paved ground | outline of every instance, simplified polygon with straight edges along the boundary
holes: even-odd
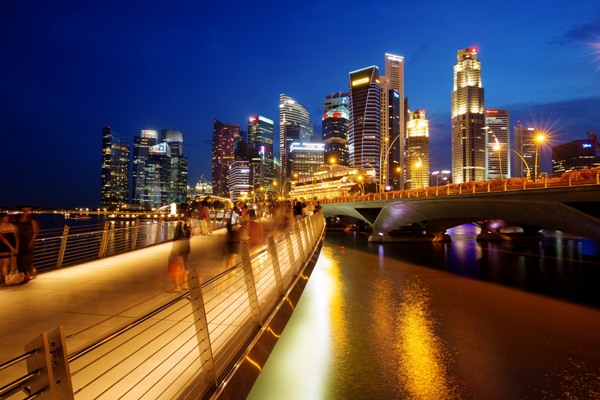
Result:
[[[165,243],[159,245],[112,257],[39,274],[35,280],[16,287],[0,286],[0,363],[23,353],[24,345],[42,333],[63,325],[68,338],[67,345],[70,353],[115,328],[126,324],[180,294],[167,292],[172,286],[167,274],[167,260],[174,243]],[[209,279],[227,267],[229,256],[225,243],[226,231],[221,229],[208,236],[196,236],[191,238],[190,264],[198,265],[202,281]]]

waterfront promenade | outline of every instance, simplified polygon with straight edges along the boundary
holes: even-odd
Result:
[[[0,346],[1,362],[23,353],[24,345],[44,332],[55,328],[60,325],[64,325],[69,349],[74,350],[158,307],[181,294],[167,292],[172,286],[167,274],[167,260],[174,242],[167,242],[131,252],[42,273],[36,279],[22,285],[12,287],[0,286]],[[228,254],[225,246],[226,230],[220,229],[207,236],[193,236],[190,241],[190,262],[198,266],[201,281],[207,280],[227,268]]]

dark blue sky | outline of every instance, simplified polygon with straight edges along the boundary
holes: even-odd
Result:
[[[3,142],[0,169],[4,174],[0,205],[98,206],[99,198],[102,127],[107,125],[131,140],[142,129],[178,129],[185,134],[185,152],[189,159],[191,185],[202,176],[210,180],[210,152],[213,118],[246,126],[247,117],[257,113],[278,121],[278,94],[287,93],[307,107],[318,125],[325,94],[347,89],[349,71],[372,65],[383,65],[384,52],[405,56],[405,93],[412,108],[424,108],[430,120],[432,168],[450,167],[450,97],[457,49],[478,46],[487,108],[511,109],[511,123],[540,124],[550,130],[553,144],[584,138],[588,130],[600,131],[600,5],[597,0],[476,2],[468,1],[389,2],[327,1],[312,2],[266,1],[255,2],[145,1],[3,1],[0,6],[0,136]]]

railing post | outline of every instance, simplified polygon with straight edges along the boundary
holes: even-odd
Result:
[[[202,369],[206,371],[205,380],[212,387],[217,387],[217,382],[212,347],[210,339],[208,324],[200,279],[197,268],[193,267],[188,269],[188,283],[190,290],[190,301],[193,308],[194,323],[196,331],[196,336],[201,361]]]
[[[488,194],[491,190],[491,181],[488,181],[487,188],[487,189]]]
[[[503,188],[504,186],[504,191],[507,191],[508,190],[507,186],[508,180],[505,180],[504,183]]]
[[[269,251],[272,261],[273,268],[276,284],[280,295],[284,295],[285,291],[280,267],[276,245],[273,236],[268,236],[268,243]]]
[[[548,186],[548,179],[546,178],[544,178],[544,188],[547,188]]]
[[[245,282],[252,315],[254,321],[258,326],[262,325],[258,299],[255,282],[254,276],[252,268],[250,256],[248,247],[246,243],[241,243],[240,248],[241,256]]]
[[[596,183],[597,185],[600,184],[600,172],[596,172],[595,176],[596,178]]]
[[[64,225],[63,232],[63,234],[61,238],[61,243],[57,260],[57,268],[61,268],[62,266],[63,261],[65,253],[68,237],[69,227],[68,225]]]
[[[106,221],[104,225],[103,233],[102,236],[101,243],[98,255],[98,258],[102,258],[105,254],[108,246],[108,242],[110,226],[110,222]]]
[[[568,177],[568,186],[571,187],[572,185],[572,174],[569,174]]]
[[[475,193],[476,191],[476,186],[475,182],[473,182],[472,189],[472,193]]]
[[[523,183],[522,188],[524,190],[526,190],[526,184],[527,180],[525,179],[523,179],[522,182]]]
[[[462,182],[459,186],[459,194],[462,194]]]
[[[137,245],[137,240],[139,232],[139,226],[140,222],[139,218],[136,218],[134,222],[134,227],[133,231],[132,240],[131,250],[135,250]]]
[[[303,264],[306,259],[306,255],[303,244],[300,231],[299,222],[294,223],[294,228],[297,245],[299,252],[301,263]]]
[[[158,244],[159,242],[161,232],[162,228],[163,220],[161,216],[157,222],[157,229],[155,237],[154,244]]]
[[[37,338],[28,343],[25,347],[25,352],[29,352],[35,349],[35,354],[26,360],[28,373],[38,372],[29,380],[29,387],[31,395],[41,394],[43,398],[56,399],[65,399],[69,400],[74,398],[65,340],[64,330],[63,326],[61,326],[50,332],[45,332]]]
[[[290,265],[293,270],[295,275],[298,271],[298,266],[295,260],[295,259],[291,237],[291,229],[287,229],[284,234],[285,236],[286,244],[287,248],[287,252],[289,256]]]

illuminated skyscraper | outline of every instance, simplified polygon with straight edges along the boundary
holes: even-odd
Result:
[[[288,174],[289,168],[289,154],[291,142],[308,142],[313,134],[313,128],[310,122],[310,114],[305,107],[289,96],[280,93],[279,100],[279,120],[280,134],[279,153],[281,169],[281,174],[278,178],[279,183],[282,187],[286,184],[290,177]]]
[[[273,121],[263,116],[253,116],[249,118],[248,127],[248,144],[256,148],[261,159],[260,171],[256,171],[253,177],[254,184],[259,186],[262,185],[266,188],[271,188],[275,176],[273,146]]]
[[[414,189],[425,188],[429,186],[429,140],[428,121],[425,117],[425,111],[420,109],[411,113],[407,126],[406,153],[406,189]]]
[[[171,163],[170,170],[170,177],[168,181],[169,189],[169,202],[181,203],[187,201],[188,167],[188,161],[184,154],[184,134],[178,130],[164,129],[161,132],[161,141],[168,143],[170,150],[170,159]]]
[[[503,110],[485,109],[487,131],[486,136],[486,180],[506,178],[511,177],[510,149],[510,114],[508,110]]]
[[[349,142],[349,160],[350,166],[372,170],[377,178],[379,177],[381,144],[380,139],[380,91],[379,68],[373,66],[349,73],[350,95],[350,119]]]
[[[324,102],[324,111],[325,113],[332,109],[341,106],[349,107],[349,93],[345,92],[335,92],[326,96]]]
[[[345,166],[349,166],[348,149],[348,135],[350,119],[349,111],[345,105],[339,105],[326,111],[322,118],[322,132],[325,155],[324,159],[325,163],[332,163]]]
[[[158,132],[155,130],[142,130],[140,136],[134,136],[133,172],[132,181],[132,203],[140,205],[147,206],[145,199],[146,175],[146,170],[148,166],[148,162],[150,157],[149,151],[150,147],[155,146],[158,142]]]
[[[227,178],[229,171],[229,166],[234,162],[235,156],[235,145],[240,139],[240,126],[237,124],[224,124],[215,118],[213,126],[212,153],[212,179],[213,193],[218,196],[224,197],[228,197],[230,191],[228,187]]]
[[[477,60],[477,48],[466,48],[457,52],[457,62],[454,67],[454,89],[452,93],[452,105],[451,109],[452,127],[452,178],[454,182],[459,184],[464,182],[485,180],[485,130],[484,95],[481,78],[481,62]]]
[[[101,184],[101,207],[113,207],[122,204],[127,204],[129,196],[129,165],[130,147],[123,138],[112,133],[110,126],[102,128],[102,149]]]
[[[404,167],[405,147],[406,136],[405,132],[406,122],[405,124],[404,73],[404,57],[386,53],[385,56],[385,76],[380,76],[381,86],[381,121],[380,125],[381,133],[381,163],[383,168],[380,178],[382,185],[389,186],[396,189],[402,189],[404,184],[403,175],[398,175],[397,170]]]
[[[535,128],[531,127],[527,127],[523,125],[518,121],[516,126],[513,128],[514,142],[514,151],[521,156],[513,157],[514,163],[514,177],[533,178],[535,159],[535,150],[536,146],[535,141]]]

